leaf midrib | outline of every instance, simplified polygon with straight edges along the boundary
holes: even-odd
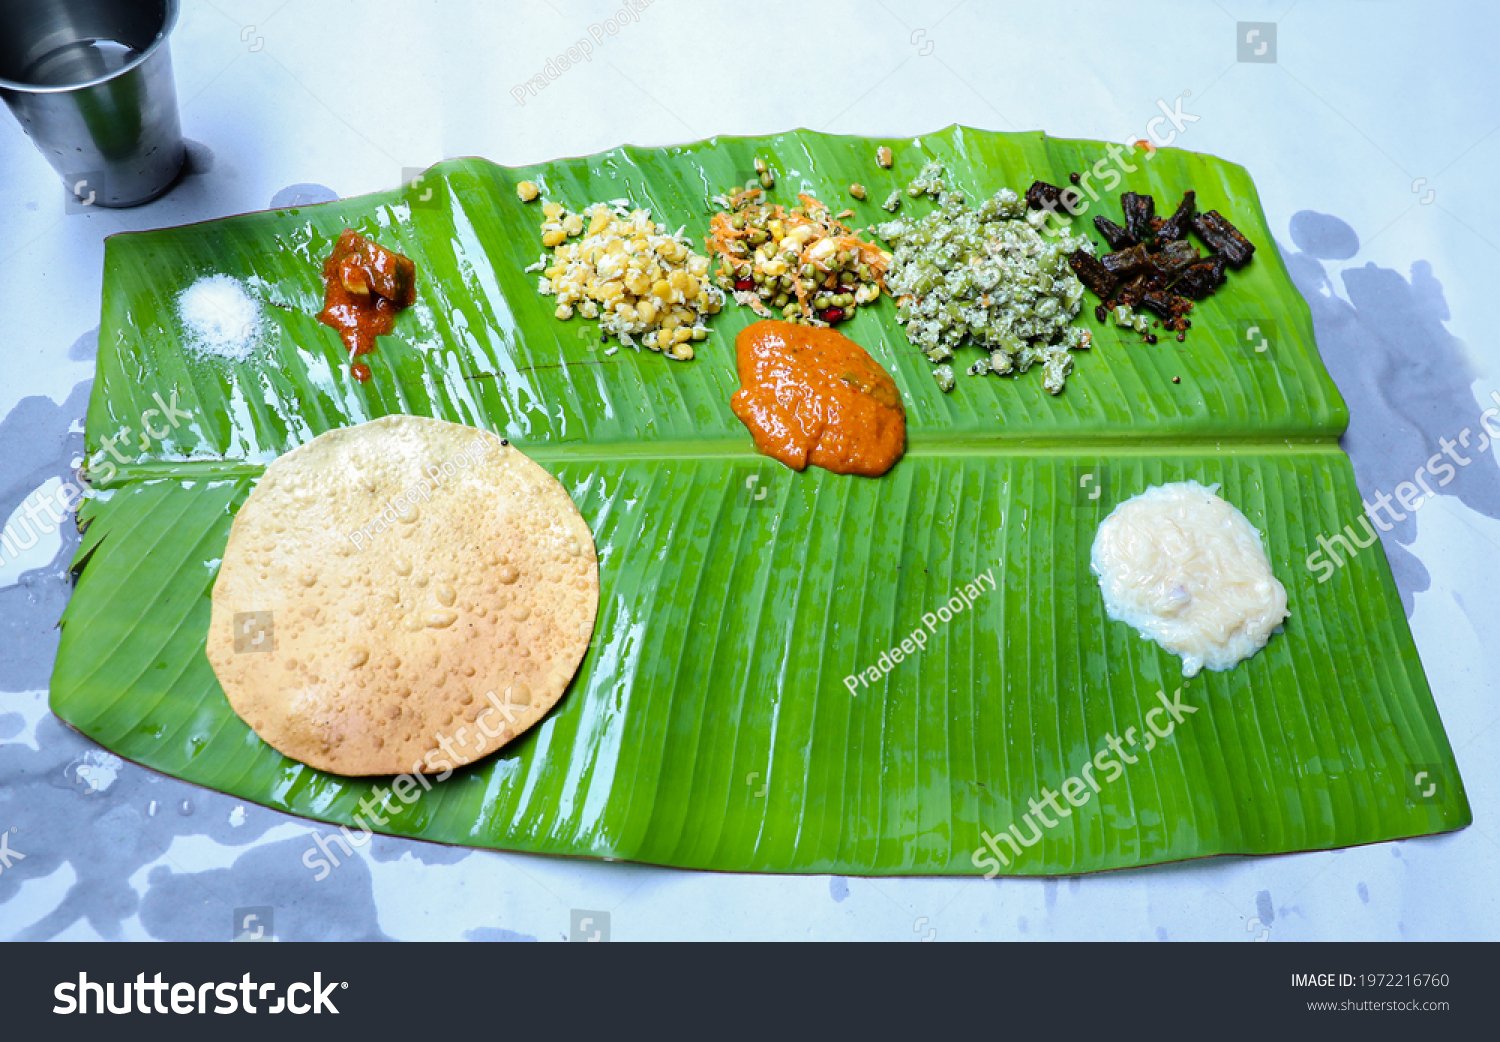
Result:
[[[1271,437],[1261,433],[1186,437],[1167,435],[997,437],[982,439],[917,435],[909,440],[904,458],[1040,457],[1105,455],[1122,457],[1227,453],[1343,455],[1336,435],[1302,433]],[[540,463],[722,460],[728,462],[769,460],[739,437],[624,443],[572,442],[555,444],[516,444],[528,457]],[[159,480],[230,480],[261,475],[268,464],[244,460],[160,461],[119,465],[114,478],[93,487],[102,490]]]

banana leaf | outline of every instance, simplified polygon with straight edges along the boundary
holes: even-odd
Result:
[[[787,470],[759,455],[732,411],[735,334],[755,316],[729,304],[690,364],[624,348],[607,356],[593,322],[558,322],[525,268],[539,257],[539,207],[516,196],[522,179],[570,207],[624,197],[701,239],[719,189],[746,182],[759,155],[777,172],[777,198],[804,190],[871,225],[886,217],[877,204],[936,156],[971,198],[1116,163],[1105,143],[954,128],[907,141],[799,132],[611,152],[514,169],[475,159],[448,160],[394,192],[109,238],[98,370],[86,428],[91,457],[110,441],[129,461],[97,468],[50,697],[55,713],[117,754],[173,776],[320,821],[455,844],[723,870],[865,874],[1069,874],[1213,855],[1323,849],[1464,828],[1472,815],[1380,544],[1351,548],[1324,574],[1307,557],[1362,511],[1351,467],[1337,443],[1348,414],[1316,351],[1308,309],[1286,274],[1247,171],[1213,157],[1169,149],[1123,156],[1134,169],[1090,206],[1118,220],[1118,191],[1151,191],[1166,208],[1190,187],[1260,246],[1255,260],[1195,310],[1188,338],[1153,345],[1082,316],[1096,335],[1060,397],[1045,394],[1039,377],[964,377],[945,395],[884,300],[842,328],[892,372],[908,408],[908,455],[881,480]],[[537,728],[407,804],[382,797],[391,780],[332,777],[280,756],[233,714],[204,654],[212,586],[234,514],[269,460],[323,432],[399,411],[487,427],[509,438],[559,478],[592,528],[600,552],[601,606],[594,639],[566,697]],[[1233,670],[1183,679],[1179,660],[1106,617],[1087,555],[1097,525],[1114,505],[1153,484],[1189,478],[1213,484],[1261,530],[1293,614],[1264,650]],[[319,324],[321,260],[349,226],[416,260],[419,298],[369,358],[374,379],[356,382],[335,332]],[[213,272],[240,278],[267,307],[268,334],[246,362],[202,358],[186,348],[175,297]],[[889,171],[873,162],[878,145],[895,150]]]

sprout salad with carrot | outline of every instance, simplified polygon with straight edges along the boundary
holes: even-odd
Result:
[[[846,209],[835,216],[827,205],[807,194],[799,194],[800,205],[790,208],[765,202],[763,189],[750,187],[714,198],[725,209],[712,217],[707,246],[709,257],[717,260],[716,279],[719,286],[761,315],[817,326],[834,325],[853,317],[860,306],[874,302],[881,294],[892,254],[861,238],[841,220],[853,214]]]

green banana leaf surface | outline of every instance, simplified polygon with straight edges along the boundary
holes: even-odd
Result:
[[[872,139],[803,132],[609,152],[522,168],[451,159],[394,192],[109,238],[98,370],[86,428],[94,484],[50,697],[58,716],[121,756],[188,781],[320,821],[456,844],[722,870],[864,874],[1069,874],[1205,856],[1321,849],[1454,830],[1472,820],[1461,781],[1378,540],[1324,573],[1306,563],[1320,539],[1357,521],[1362,509],[1351,466],[1336,442],[1348,415],[1316,352],[1309,311],[1287,275],[1246,170],[1213,157],[1163,148],[1150,159],[1094,142],[952,128],[916,139]],[[1189,187],[1259,246],[1253,261],[1194,311],[1187,339],[1156,344],[1080,315],[1096,336],[1059,397],[1044,393],[1040,375],[966,377],[945,395],[883,298],[841,328],[892,373],[907,406],[908,455],[880,480],[786,469],[759,454],[733,412],[735,334],[756,316],[730,302],[689,364],[626,348],[607,355],[593,322],[558,322],[527,268],[540,256],[539,207],[516,196],[523,179],[570,208],[623,197],[702,241],[718,191],[751,178],[757,155],[777,171],[776,200],[807,191],[871,226],[886,217],[877,204],[936,157],[971,198],[1094,169],[1122,174],[1088,210],[1119,220],[1119,191],[1150,191],[1166,209]],[[400,411],[470,424],[504,435],[558,477],[593,530],[600,555],[600,608],[593,640],[567,695],[538,727],[408,802],[382,797],[391,780],[332,777],[279,755],[234,715],[204,655],[211,592],[235,512],[269,461],[323,432]],[[1213,484],[1261,530],[1292,615],[1264,650],[1232,670],[1183,679],[1180,661],[1107,616],[1087,559],[1097,525],[1116,504],[1154,484],[1187,479]],[[373,379],[355,382],[338,336],[313,318],[322,306],[321,261],[349,226],[416,261],[419,297],[369,357]],[[233,275],[266,307],[268,332],[246,362],[204,357],[187,349],[175,301],[197,278]],[[878,145],[894,149],[892,169],[876,166]]]

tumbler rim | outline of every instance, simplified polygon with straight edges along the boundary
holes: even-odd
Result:
[[[165,0],[166,10],[163,24],[155,39],[135,58],[119,69],[93,79],[72,84],[55,85],[33,84],[0,77],[0,90],[36,95],[59,94],[81,90],[107,83],[127,74],[147,61],[159,50],[167,45],[168,39],[176,24],[180,11],[180,0]]]

